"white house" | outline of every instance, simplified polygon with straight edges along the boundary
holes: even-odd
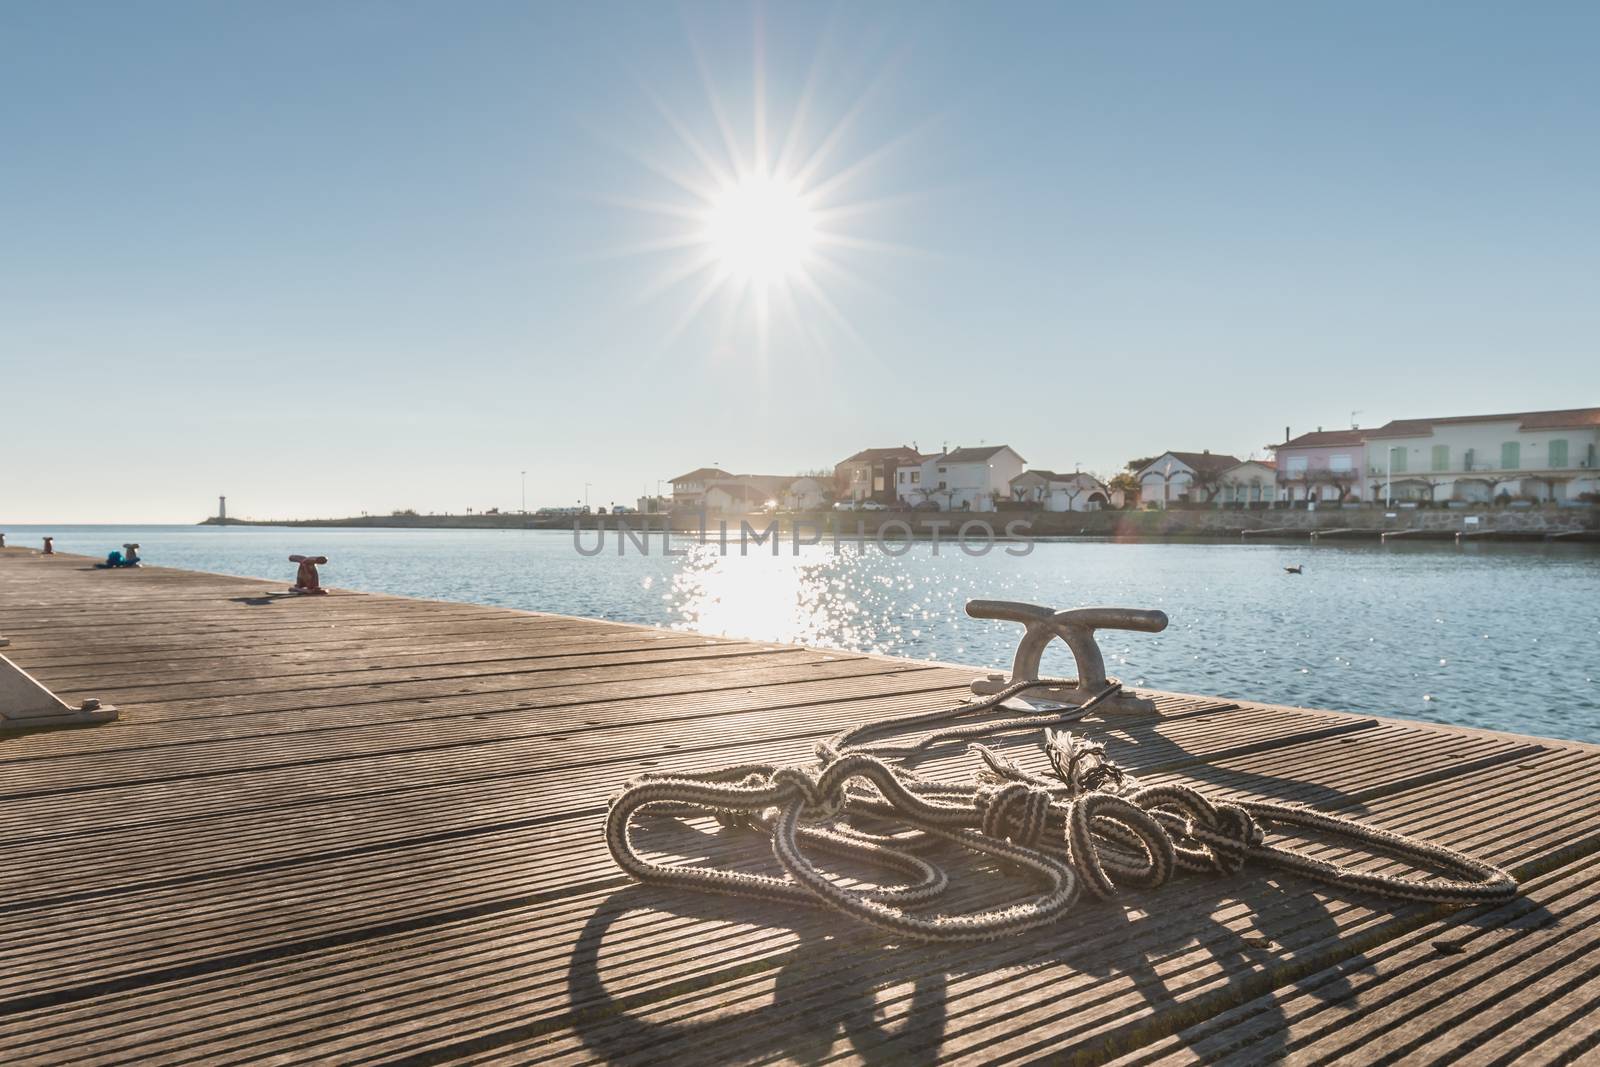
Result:
[[[1494,415],[1398,420],[1364,433],[1366,443],[1365,472],[1375,499],[1487,502],[1503,496],[1533,500],[1578,501],[1600,492],[1600,407]]]
[[[1214,499],[1221,503],[1244,505],[1270,505],[1278,500],[1277,470],[1275,464],[1271,462],[1251,459],[1240,463],[1222,472],[1220,476],[1220,485]]]
[[[1046,511],[1056,512],[1097,510],[1108,505],[1111,498],[1111,491],[1093,475],[1082,473],[1063,474],[1041,469],[1031,469],[1010,479],[1011,499],[1021,502],[1038,504]]]
[[[993,511],[997,493],[1001,499],[1010,497],[1010,481],[1023,471],[1025,460],[1008,445],[956,449],[949,452],[924,458],[920,464],[899,466],[896,473],[896,497],[903,503],[913,507],[930,501],[943,511]]]
[[[705,492],[710,485],[733,478],[730,473],[717,468],[701,468],[671,479],[673,508],[688,510],[697,509],[703,505]]]
[[[699,506],[710,512],[738,514],[778,510],[816,510],[823,506],[825,489],[822,483],[813,478],[778,475],[741,474],[715,478],[707,482]]]
[[[771,498],[767,490],[759,486],[735,481],[729,481],[712,485],[703,492],[702,505],[706,512],[729,514],[754,514],[765,510]]]
[[[815,479],[807,476],[792,480],[779,499],[782,508],[789,511],[814,511],[822,508],[825,501],[825,486]]]
[[[1230,455],[1199,452],[1168,451],[1157,457],[1138,471],[1136,476],[1140,484],[1141,499],[1148,504],[1154,502],[1163,509],[1170,503],[1184,501],[1211,502],[1219,491],[1223,472],[1240,465],[1240,460]]]

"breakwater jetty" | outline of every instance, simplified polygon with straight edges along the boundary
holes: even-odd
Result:
[[[959,947],[898,944],[828,913],[639,886],[613,866],[600,831],[611,795],[639,774],[808,758],[818,738],[890,715],[947,708],[967,698],[973,669],[334,589],[329,596],[284,597],[295,570],[272,582],[158,568],[96,571],[87,557],[0,551],[0,631],[9,657],[67,699],[94,697],[119,707],[116,723],[0,737],[0,835],[10,934],[0,946],[0,1059],[7,1063],[238,1062],[526,1063],[536,1059],[704,1061],[1057,1057],[1092,1063],[1429,1055],[1456,1062],[1581,1059],[1600,1043],[1592,964],[1600,944],[1600,747],[1203,696],[1145,692],[1153,708],[1082,725],[1144,783],[1184,782],[1212,796],[1300,802],[1473,853],[1516,873],[1524,893],[1509,904],[1446,912],[1244,871],[1082,907],[1062,925],[1021,939]],[[726,859],[747,847],[737,834],[705,828],[694,855]],[[953,781],[971,778],[973,758],[956,750],[923,766]],[[1046,765],[1031,745],[1000,747],[1034,773]]]

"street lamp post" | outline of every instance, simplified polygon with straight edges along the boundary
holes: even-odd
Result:
[[[526,469],[521,472],[521,512],[524,516],[526,513]]]
[[[585,489],[584,500],[584,505],[587,509],[589,505],[589,495],[592,484],[591,482],[585,482],[584,485]]]

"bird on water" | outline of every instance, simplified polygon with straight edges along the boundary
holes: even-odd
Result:
[[[1287,573],[1298,575],[1303,573],[1303,565],[1295,565],[1293,566],[1285,566],[1284,569]]]

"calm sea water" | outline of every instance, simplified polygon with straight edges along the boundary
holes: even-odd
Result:
[[[9,526],[9,543],[37,545],[40,534],[53,533],[59,550],[97,555],[134,540],[149,563],[290,581],[290,552],[327,554],[324,582],[350,588],[629,621],[704,632],[1006,668],[1021,628],[967,619],[961,607],[970,598],[1014,599],[1061,607],[1108,604],[1162,609],[1172,622],[1162,635],[1103,633],[1108,669],[1130,683],[1188,692],[1357,711],[1600,742],[1600,549],[1582,545],[1272,545],[1063,543],[1037,544],[1030,555],[970,557],[947,545],[936,557],[925,542],[894,558],[870,546],[741,556],[674,540],[688,556],[663,558],[657,536],[650,554],[579,556],[570,533],[542,531],[388,531],[278,528]],[[1057,646],[1048,669],[1071,674],[1071,655]],[[1290,577],[1282,568],[1303,563],[1304,575]]]

